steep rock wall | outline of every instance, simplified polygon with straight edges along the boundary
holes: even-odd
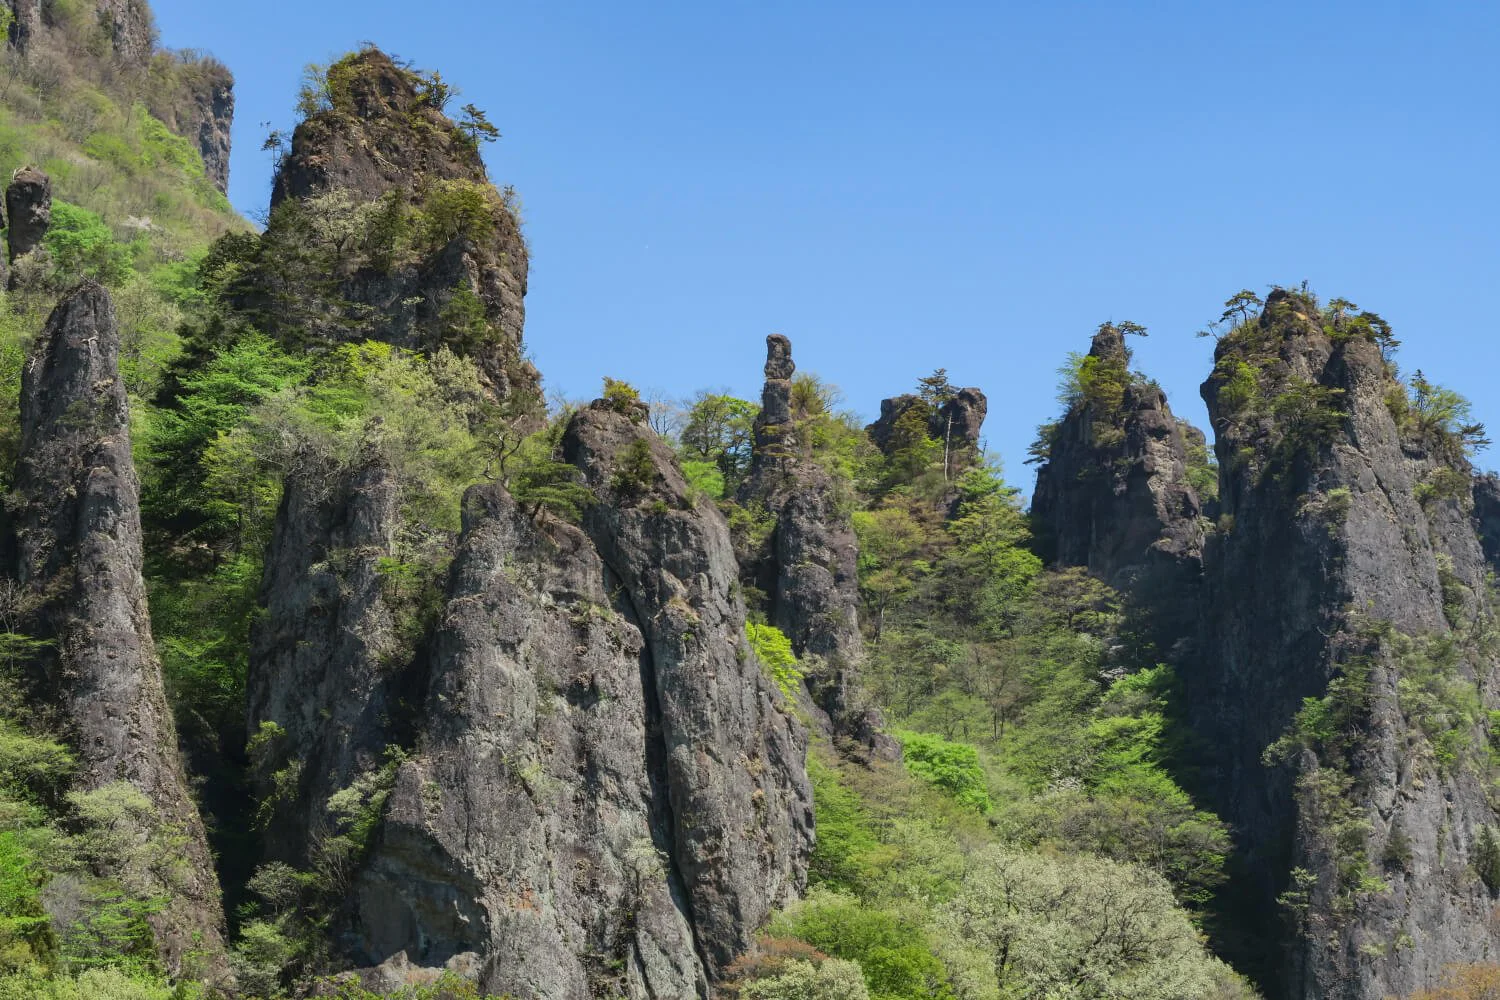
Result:
[[[137,480],[131,457],[128,405],[118,367],[119,333],[110,296],[100,285],[87,283],[63,297],[34,345],[22,374],[21,441],[7,523],[4,572],[22,591],[20,631],[53,643],[28,679],[33,708],[65,733],[78,758],[77,786],[90,791],[122,780],[146,796],[159,817],[160,828],[181,839],[181,863],[152,873],[151,889],[168,897],[165,909],[150,918],[162,961],[175,974],[189,962],[207,963],[208,971],[223,971],[222,917],[216,881],[201,820],[189,793],[154,646],[141,571],[143,557]]]
[[[1263,316],[1220,342],[1214,375],[1203,385],[1217,437],[1225,527],[1205,553],[1205,615],[1196,670],[1185,674],[1199,729],[1216,749],[1212,781],[1220,809],[1250,848],[1242,891],[1250,911],[1293,958],[1265,976],[1274,996],[1374,1000],[1433,984],[1449,962],[1492,960],[1500,941],[1488,916],[1494,903],[1472,864],[1480,831],[1495,820],[1484,786],[1487,765],[1481,707],[1493,707],[1492,654],[1483,638],[1493,613],[1485,597],[1486,563],[1469,514],[1473,504],[1467,465],[1450,441],[1416,433],[1392,399],[1403,399],[1374,343],[1360,336],[1331,337],[1310,298],[1280,290],[1269,297]],[[1320,699],[1331,721],[1317,724],[1296,717],[1306,698]],[[1290,730],[1296,738],[1263,762],[1264,751]],[[1283,932],[1287,906],[1290,900],[1294,930]],[[1470,692],[1455,703],[1437,691]]]

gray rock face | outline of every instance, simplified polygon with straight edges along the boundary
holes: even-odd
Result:
[[[52,210],[52,190],[50,178],[35,167],[24,167],[14,174],[6,192],[6,217],[9,225],[8,236],[9,259],[12,263],[40,247],[50,226]]]
[[[99,22],[107,34],[118,58],[129,65],[144,67],[155,50],[157,35],[153,15],[145,0],[94,0]]]
[[[1316,876],[1295,931],[1281,939],[1292,958],[1264,976],[1274,997],[1373,1000],[1432,985],[1449,963],[1490,961],[1500,941],[1491,918],[1492,900],[1471,866],[1479,831],[1495,821],[1482,780],[1485,735],[1477,720],[1456,709],[1423,708],[1424,661],[1413,649],[1444,658],[1443,682],[1468,690],[1486,707],[1497,706],[1489,656],[1475,639],[1493,611],[1484,599],[1487,565],[1471,521],[1468,465],[1439,441],[1418,438],[1397,423],[1386,401],[1393,384],[1375,345],[1361,338],[1332,343],[1310,301],[1279,291],[1270,296],[1258,327],[1219,346],[1216,371],[1203,388],[1215,425],[1228,530],[1215,536],[1205,554],[1205,615],[1195,670],[1184,673],[1199,728],[1214,751],[1211,780],[1219,809],[1250,846],[1243,901],[1271,939],[1285,933],[1275,897],[1290,888],[1290,870],[1301,867]],[[1353,678],[1331,696],[1337,711],[1350,713],[1339,743],[1312,747],[1277,768],[1261,764],[1262,751],[1287,731],[1304,698],[1326,696],[1335,677]],[[1320,386],[1344,415],[1320,433],[1292,400],[1308,398]],[[1256,366],[1263,403],[1246,403],[1228,387],[1240,360]],[[1424,489],[1456,477],[1461,490]],[[1455,762],[1444,765],[1439,745],[1454,746]]]
[[[1180,567],[1193,576],[1201,560],[1203,533],[1200,501],[1187,479],[1186,442],[1160,388],[1132,380],[1125,388],[1117,411],[1105,413],[1087,399],[1070,409],[1058,425],[1047,458],[1038,471],[1031,513],[1046,559],[1059,565],[1087,567],[1094,575],[1124,590],[1149,583],[1144,577],[1163,574],[1174,577]],[[1130,359],[1121,332],[1107,325],[1094,337],[1089,356],[1114,360],[1124,371]]]
[[[535,525],[498,486],[475,487],[466,499],[464,532],[434,653],[420,752],[399,771],[379,844],[356,887],[350,936],[356,960],[373,964],[401,954],[421,968],[473,964],[484,990],[527,998],[702,996],[707,987],[675,858],[663,747],[652,738],[662,725],[660,702],[646,683],[653,667],[639,628],[610,592],[619,585],[582,531],[554,521]]]
[[[295,794],[280,796],[264,837],[269,857],[304,865],[314,834],[331,825],[326,806],[329,797],[380,766],[387,745],[403,742],[393,719],[411,655],[399,647],[379,562],[393,554],[400,514],[398,488],[390,471],[374,464],[329,483],[314,475],[296,475],[287,484],[267,559],[261,598],[266,612],[253,626],[248,687],[248,731],[255,736],[264,723],[273,723],[284,732],[265,744],[264,759],[256,762],[261,781],[294,761],[299,770]]]
[[[490,186],[477,148],[452,121],[419,93],[414,76],[397,68],[386,54],[370,49],[354,58],[347,105],[314,115],[296,127],[290,150],[274,180],[271,226],[278,224],[274,209],[289,199],[307,199],[344,191],[360,204],[394,191],[420,201],[423,188],[451,180]],[[315,332],[329,338],[377,339],[416,351],[432,351],[451,338],[453,323],[448,313],[460,288],[476,297],[492,334],[482,343],[458,347],[473,357],[497,397],[510,397],[514,392],[539,396],[540,376],[521,353],[529,254],[514,210],[508,204],[497,207],[494,232],[480,242],[460,236],[416,265],[338,276],[343,298],[367,308],[376,321],[373,327],[363,324],[351,335],[347,324],[334,324]]]
[[[416,983],[447,967],[475,977],[485,991],[536,1000],[620,994],[637,1000],[702,997],[770,915],[802,889],[812,838],[811,794],[805,771],[806,738],[748,647],[727,527],[714,507],[695,508],[669,449],[636,419],[597,405],[574,418],[563,450],[599,497],[582,528],[526,515],[496,484],[470,489],[463,527],[435,631],[405,673],[382,656],[392,614],[378,582],[378,561],[389,552],[397,505],[381,470],[365,469],[319,496],[289,489],[267,565],[265,619],[255,633],[251,722],[274,721],[283,729],[271,768],[300,761],[299,792],[283,804],[271,829],[272,849],[295,862],[328,818],[327,795],[373,770],[385,745],[405,746],[379,831],[353,880],[337,941],[371,984]],[[647,482],[625,482],[621,460],[645,448],[653,471]]]
[[[801,891],[812,842],[811,790],[805,772],[805,732],[782,704],[744,636],[745,611],[737,592],[737,570],[726,524],[714,507],[696,507],[667,446],[642,425],[597,403],[576,416],[564,437],[564,452],[600,498],[586,515],[584,528],[620,585],[633,621],[642,633],[649,665],[647,683],[660,708],[660,739],[673,838],[672,858],[683,882],[698,951],[711,980],[749,946],[754,932],[775,908]],[[651,483],[622,483],[621,461],[630,449],[648,448],[656,471]]]
[[[110,297],[102,287],[89,282],[67,295],[52,313],[25,366],[21,397],[21,441],[10,514],[4,571],[24,593],[22,632],[54,641],[29,692],[36,710],[64,731],[79,760],[78,785],[86,791],[124,780],[150,799],[164,827],[182,836],[183,863],[177,871],[153,874],[170,903],[151,920],[162,960],[175,974],[193,952],[213,970],[223,968],[222,918],[216,882],[200,817],[189,795],[153,642],[141,573],[142,549],[137,480],[132,462],[126,393],[118,371],[119,334]]]
[[[858,620],[857,541],[848,517],[839,511],[835,486],[826,472],[805,455],[791,408],[791,378],[795,371],[790,341],[780,334],[767,337],[768,354],[761,410],[754,427],[755,445],[751,470],[739,497],[746,504],[760,504],[776,517],[776,527],[762,551],[741,554],[746,575],[765,591],[769,602],[767,619],[789,637],[798,656],[807,658],[808,688],[815,705],[827,715],[835,731],[873,739],[880,722],[852,702],[851,681],[865,655]]]

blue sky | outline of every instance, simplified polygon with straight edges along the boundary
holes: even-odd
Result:
[[[1500,281],[1500,4],[1473,2],[972,2],[671,0],[651,3],[338,0],[153,0],[165,45],[212,50],[238,75],[231,199],[247,215],[264,211],[270,185],[262,122],[288,126],[301,69],[369,40],[455,82],[505,133],[487,154],[493,178],[520,191],[533,259],[525,339],[550,388],[591,398],[606,374],[675,396],[710,386],[757,398],[766,333],[790,335],[799,366],[838,384],[861,414],[941,365],[958,384],[981,386],[992,402],[986,436],[1016,484],[1031,490],[1023,453],[1037,423],[1054,415],[1055,368],[1105,319],[1134,319],[1152,331],[1137,347],[1137,366],[1161,381],[1179,414],[1205,422],[1197,390],[1211,363],[1211,343],[1192,336],[1236,289],[1302,282],[1384,314],[1405,344],[1400,362],[1470,396],[1478,415],[1500,431],[1500,343],[1491,299]]]

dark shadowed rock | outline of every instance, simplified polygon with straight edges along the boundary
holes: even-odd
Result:
[[[1261,933],[1262,975],[1273,997],[1377,1000],[1434,984],[1451,963],[1490,961],[1500,943],[1488,890],[1472,874],[1478,836],[1495,819],[1485,781],[1484,712],[1448,714],[1437,729],[1418,698],[1423,656],[1451,649],[1444,680],[1486,709],[1500,707],[1491,682],[1493,653],[1465,638],[1495,612],[1486,599],[1488,565],[1472,524],[1468,465],[1453,445],[1397,420],[1387,400],[1398,391],[1376,345],[1360,336],[1332,339],[1314,300],[1279,290],[1268,297],[1264,315],[1219,342],[1214,373],[1202,388],[1217,434],[1225,524],[1205,550],[1205,614],[1194,668],[1182,671],[1196,726],[1205,739],[1210,798],[1243,838],[1247,870],[1232,888],[1244,928]],[[1288,732],[1305,699],[1326,697],[1351,719],[1333,740],[1312,742],[1268,765],[1261,758],[1267,747]],[[1314,876],[1300,926],[1289,927],[1278,901],[1298,867]],[[1349,872],[1377,874],[1384,888],[1353,888]],[[1453,766],[1440,764],[1438,745],[1458,747]],[[1351,677],[1353,688],[1329,689],[1338,677]]]
[[[8,236],[9,259],[12,263],[41,246],[51,223],[52,207],[52,190],[50,178],[35,167],[24,167],[14,174],[6,192],[6,217],[9,225]]]
[[[281,732],[264,742],[256,766],[260,780],[270,786],[271,775],[294,761],[299,771],[295,789],[274,796],[276,813],[266,825],[265,844],[268,857],[305,866],[315,835],[333,825],[326,806],[330,796],[381,766],[386,746],[410,743],[410,731],[402,732],[397,704],[412,654],[400,644],[381,563],[393,555],[400,522],[400,494],[394,475],[376,462],[343,474],[309,470],[288,479],[266,560],[262,596],[264,611],[252,627],[248,693],[248,730],[254,737],[265,723],[274,723]]]
[[[100,285],[88,283],[65,296],[32,348],[21,378],[21,441],[9,514],[4,572],[20,587],[20,631],[53,642],[30,677],[29,702],[39,718],[64,733],[78,758],[77,786],[87,791],[124,781],[148,798],[165,832],[181,838],[179,867],[152,868],[139,890],[166,897],[165,908],[150,919],[163,962],[175,975],[189,960],[223,971],[222,919],[217,887],[201,821],[188,790],[153,642],[141,570],[143,556],[137,481],[132,461],[126,393],[118,371],[119,334],[110,297]]]

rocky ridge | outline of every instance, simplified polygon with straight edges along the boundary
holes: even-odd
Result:
[[[1278,289],[1261,313],[1221,339],[1203,392],[1214,424],[1222,515],[1216,529],[1204,532],[1183,469],[1183,440],[1158,389],[1130,383],[1105,421],[1084,401],[1059,423],[1039,478],[1033,513],[1051,534],[1053,557],[1123,587],[1154,613],[1169,607],[1163,638],[1185,687],[1189,723],[1201,743],[1201,794],[1236,830],[1245,865],[1226,895],[1247,951],[1237,956],[1275,997],[1377,1000],[1431,984],[1451,963],[1485,961],[1498,944],[1486,918],[1491,891],[1474,875],[1477,837],[1495,819],[1483,786],[1484,715],[1462,698],[1424,702],[1421,690],[1467,691],[1484,710],[1498,703],[1490,681],[1493,656],[1483,637],[1494,614],[1486,585],[1491,483],[1474,477],[1455,439],[1415,421],[1374,337],[1325,315],[1308,295]],[[1119,358],[1124,340],[1103,329],[1089,357]],[[1152,560],[1166,571],[1142,600]]]

